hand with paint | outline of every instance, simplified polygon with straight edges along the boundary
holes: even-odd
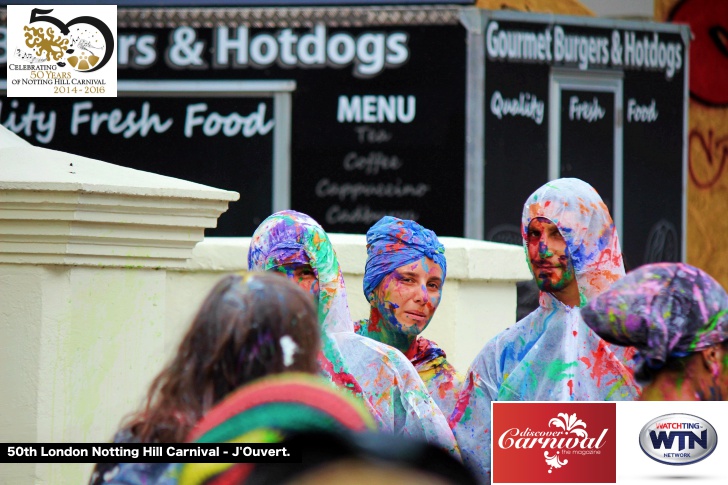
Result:
[[[385,216],[367,231],[367,259],[364,278],[364,293],[371,306],[369,319],[356,322],[357,333],[392,346],[401,351],[414,365],[432,397],[446,416],[452,413],[463,379],[446,359],[445,352],[434,342],[420,336],[431,320],[440,303],[447,269],[444,248],[433,231],[425,228],[414,221]]]
[[[290,372],[313,374],[318,372],[317,358],[320,347],[317,314],[310,297],[295,285],[284,279],[271,275],[229,275],[219,281],[205,299],[172,360],[155,379],[149,389],[145,406],[129,418],[114,438],[114,442],[155,443],[181,443],[199,419],[241,386],[246,386],[262,377]],[[96,466],[90,484],[115,483],[145,484],[154,483],[171,469],[171,465],[163,463],[104,463]]]
[[[631,346],[637,349],[637,378],[645,384],[642,400],[728,400],[728,295],[719,283],[701,269],[682,263],[655,263],[638,268],[616,283],[607,291],[589,302],[582,312],[585,322],[606,341],[623,346]]]
[[[610,345],[589,329],[581,318],[580,307],[603,292],[624,275],[622,256],[616,230],[606,205],[590,185],[578,179],[566,178],[548,182],[529,197],[523,207],[521,229],[527,262],[540,291],[538,308],[514,325],[500,333],[486,344],[470,366],[455,410],[449,418],[462,452],[464,461],[483,483],[490,483],[491,438],[490,433],[490,409],[492,401],[521,400],[557,401],[562,400],[634,400],[640,395],[631,368],[634,350]]]

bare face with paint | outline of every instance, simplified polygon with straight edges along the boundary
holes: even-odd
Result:
[[[529,263],[540,290],[551,293],[559,299],[560,294],[576,292],[578,305],[578,288],[573,267],[566,242],[555,224],[545,218],[535,218],[530,222],[527,234],[527,244]]]
[[[442,268],[431,259],[424,257],[418,261],[399,267],[383,279],[376,289],[371,305],[379,310],[384,320],[397,331],[409,335],[415,336],[421,333],[428,325],[440,302],[442,294]]]
[[[318,279],[310,264],[294,262],[278,266],[270,270],[284,274],[289,280],[295,283],[306,292],[312,295],[315,305],[318,305],[319,297],[319,284]]]

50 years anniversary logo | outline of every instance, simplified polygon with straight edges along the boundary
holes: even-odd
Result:
[[[19,5],[8,5],[7,24],[8,57],[7,62],[7,96],[12,97],[117,97],[117,62],[115,52],[117,24],[116,6],[100,5],[95,6],[57,5],[45,7]]]

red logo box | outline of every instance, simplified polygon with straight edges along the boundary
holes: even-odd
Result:
[[[570,402],[551,402],[545,403],[523,402],[492,402],[492,483],[616,483],[616,403]]]

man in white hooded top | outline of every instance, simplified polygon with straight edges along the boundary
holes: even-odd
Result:
[[[617,232],[607,208],[595,190],[588,184],[578,179],[567,178],[550,181],[532,194],[524,205],[522,220],[522,233],[529,266],[540,289],[539,308],[489,341],[477,356],[468,371],[459,400],[450,420],[466,466],[477,475],[481,483],[490,483],[491,448],[490,415],[491,401],[577,401],[634,400],[640,395],[630,365],[633,350],[609,345],[587,327],[581,318],[579,308],[625,274]]]

